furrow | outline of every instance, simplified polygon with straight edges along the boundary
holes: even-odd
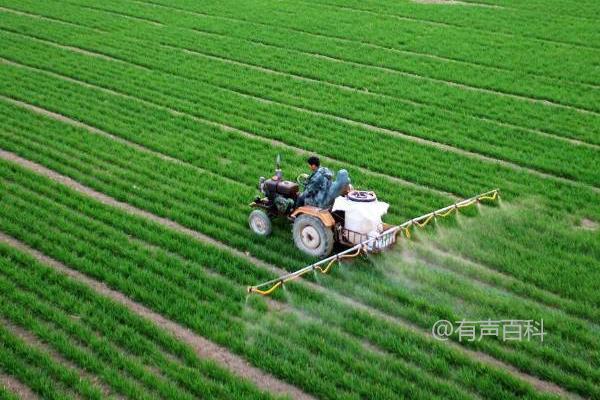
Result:
[[[272,311],[286,313],[296,315],[300,320],[309,321],[323,325],[329,324],[325,318],[318,316],[314,316],[306,310],[302,309],[300,305],[292,305],[267,297],[266,296],[265,300]],[[367,353],[373,353],[383,357],[394,358],[394,355],[374,344],[368,342],[359,336],[344,332],[340,327],[333,328],[337,334],[349,339],[358,341]],[[412,370],[418,371],[437,383],[439,385],[450,385],[462,392],[451,379],[443,379],[433,375],[415,363],[396,358],[395,360],[404,366]],[[163,250],[170,256],[186,262],[189,260],[182,256],[171,252],[167,250]],[[140,242],[143,246],[151,250],[158,250],[157,246],[141,241]],[[469,392],[468,396],[465,392],[465,397],[473,396],[478,397],[477,393]]]
[[[403,365],[424,375],[429,379],[440,385],[451,385],[466,397],[480,398],[478,394],[471,391],[467,392],[457,386],[450,380],[440,378],[427,371],[420,366],[410,361],[406,361],[398,358],[395,358],[393,354],[375,344],[371,343],[365,339],[357,338],[362,348],[368,353],[372,353],[385,358],[394,358]],[[283,303],[267,298],[267,303],[273,313],[283,313],[292,314],[296,316],[301,320],[311,321],[323,325],[327,325],[327,321],[317,318],[305,311],[290,307],[288,304]],[[330,329],[334,329],[336,333],[344,337],[351,338],[355,337],[343,331],[338,327],[331,327]]]
[[[40,262],[86,285],[98,293],[108,297],[126,307],[134,313],[153,322],[193,348],[196,354],[201,358],[212,359],[237,375],[249,380],[262,389],[282,395],[288,395],[295,399],[313,399],[313,397],[290,385],[254,367],[242,358],[232,353],[226,349],[197,335],[187,328],[169,320],[138,303],[131,300],[121,293],[111,289],[103,283],[74,270],[15,239],[0,232],[0,241],[9,245],[31,256]],[[50,176],[43,174],[56,181],[65,184],[75,190],[79,191],[78,185],[67,178],[55,176],[55,173]],[[27,168],[33,167],[25,160],[21,159],[17,163]],[[4,152],[1,152],[0,157],[10,160]],[[98,200],[102,201],[102,194]],[[47,170],[43,172],[51,172]],[[83,192],[87,195],[91,194]]]
[[[492,34],[502,36],[508,38],[525,38],[532,41],[546,44],[561,45],[559,46],[580,48],[598,51],[600,50],[599,46],[591,46],[575,43],[559,41],[551,39],[535,37],[526,35],[521,35],[497,31],[490,31],[479,28],[460,26],[462,25],[410,17],[402,16],[395,14],[383,14],[375,11],[356,8],[348,6],[343,6],[317,2],[299,1],[302,3],[313,6],[317,4],[323,7],[336,9],[358,13],[362,13],[376,16],[380,18],[382,17],[393,18],[402,21],[410,21],[435,26],[439,26],[456,29],[483,32],[487,34]]]
[[[472,266],[474,269],[479,270],[510,283],[518,282],[525,283],[512,276],[499,271],[489,266],[476,261],[471,260],[463,256],[449,252],[436,246],[430,249],[435,253],[443,257]],[[572,300],[564,298],[557,294],[544,289],[530,283],[526,283],[534,288],[545,296],[551,299],[556,303],[565,303],[574,308],[577,306]],[[531,299],[546,306],[552,308],[562,311],[560,307],[544,302],[538,299]],[[583,318],[582,321],[586,321],[589,323],[595,323],[595,321],[591,321],[587,319]]]
[[[557,304],[568,302],[570,306],[575,306],[572,302],[553,293],[527,283],[543,294],[543,295],[552,299],[554,303],[547,302],[533,296],[516,293],[506,287],[511,283],[517,282],[521,284],[525,283],[482,264],[471,261],[464,258],[434,247],[429,249],[438,256],[443,257],[467,264],[480,271],[485,271],[485,273],[507,282],[506,286],[498,286],[491,283],[486,279],[481,277],[466,273],[455,268],[451,268],[441,261],[424,258],[419,258],[418,261],[435,271],[446,271],[462,279],[480,287],[490,289],[497,290],[508,296],[512,296],[525,303],[534,304],[548,311],[561,313],[565,317],[574,319],[582,323],[592,325],[596,329],[600,329],[600,327],[595,321],[570,314]],[[414,243],[418,248],[420,244]]]
[[[322,58],[330,61],[347,63],[353,65],[366,66],[383,71],[393,73],[418,79],[443,84],[461,89],[500,96],[533,103],[541,104],[541,105],[573,110],[581,113],[594,115],[596,116],[600,115],[598,112],[574,106],[559,103],[547,100],[543,100],[531,97],[490,89],[469,85],[457,82],[440,79],[424,76],[417,74],[385,67],[364,64],[351,61],[347,61],[324,55],[316,54],[312,54],[316,57]]]
[[[532,173],[544,178],[554,179],[576,185],[581,185],[596,192],[600,192],[600,188],[578,180],[543,171],[534,167],[528,167],[516,162],[490,156],[474,151],[466,150],[461,147],[443,143],[431,139],[427,139],[400,131],[395,129],[385,128],[369,123],[359,121],[327,112],[314,110],[307,108],[293,105],[277,100],[266,99],[257,95],[251,95],[238,90],[221,86],[208,82],[203,82],[206,84],[227,92],[237,95],[245,97],[254,101],[261,101],[266,104],[276,104],[293,110],[298,112],[309,113],[318,117],[331,119],[351,125],[361,127],[366,130],[382,133],[412,141],[419,144],[436,147],[449,152],[493,163],[499,163],[513,169],[519,169],[528,173]],[[146,69],[147,68],[138,64],[120,59],[114,58],[114,61]],[[54,45],[54,42],[33,38],[35,40]],[[169,72],[162,71],[168,74],[173,74]],[[582,143],[571,143],[579,145]],[[585,147],[596,148],[592,146]],[[22,36],[30,36],[18,34]],[[564,141],[569,139],[561,139]]]
[[[404,103],[415,106],[419,106],[423,104],[402,98],[357,88],[350,86],[312,78],[296,74],[273,69],[257,64],[252,64],[223,57],[217,56],[211,54],[185,48],[169,45],[161,44],[162,47],[205,58],[229,64],[247,68],[273,75],[289,77],[296,80],[320,84],[342,90],[355,93],[360,93],[366,95],[399,100]],[[202,31],[201,32],[205,34],[224,37],[225,36]],[[299,52],[304,54],[308,54],[312,56],[321,56],[315,53]],[[283,47],[266,44],[262,45],[269,47],[283,48]],[[254,43],[263,43],[255,41],[248,41]],[[195,29],[191,31],[199,32]]]
[[[8,279],[15,278],[14,287],[24,303],[12,297],[11,308],[24,307],[26,313],[33,313],[37,317],[27,316],[22,320],[17,313],[9,311],[7,315],[26,336],[31,336],[30,343],[42,342],[42,351],[49,354],[76,371],[80,371],[79,365],[86,369],[90,369],[96,375],[90,380],[95,383],[97,379],[102,379],[119,393],[126,397],[134,397],[132,393],[138,394],[140,398],[148,397],[148,393],[164,394],[166,387],[173,396],[183,396],[186,388],[178,385],[165,378],[165,371],[156,365],[156,359],[162,356],[164,361],[169,355],[156,356],[159,351],[152,341],[146,342],[143,356],[135,346],[131,347],[133,341],[144,340],[137,333],[119,326],[112,321],[104,319],[100,322],[96,319],[98,315],[88,319],[89,315],[82,316],[79,309],[74,311],[73,302],[78,302],[78,297],[67,290],[64,297],[38,291],[36,287],[22,281],[23,276],[9,275]],[[61,354],[67,355],[74,361],[63,361]],[[100,318],[110,315],[110,310],[102,310],[101,314],[108,313]],[[75,283],[63,275],[59,275],[67,282]],[[84,294],[83,307],[89,306]],[[56,289],[54,280],[47,286]],[[27,308],[32,303],[32,309]],[[106,297],[101,300],[109,301]],[[107,397],[105,393],[102,398]]]
[[[155,156],[163,160],[195,169],[202,174],[207,174],[241,187],[254,187],[242,182],[217,174],[213,172],[177,158],[175,158],[122,138],[101,130],[95,127],[37,106],[0,95],[1,100],[30,111],[76,127],[84,129],[90,133],[105,137],[144,153]],[[395,184],[405,184],[404,182],[394,178],[375,173],[367,172],[367,173]],[[298,153],[308,157],[309,152],[305,152],[300,149],[293,149]],[[447,192],[446,196],[453,200],[457,200],[460,198]],[[432,190],[425,186],[413,184],[414,186],[424,190]],[[326,160],[333,161],[335,160],[323,157]],[[255,137],[247,137],[252,141]],[[281,145],[287,149],[292,147]],[[276,142],[275,146],[280,146]],[[440,194],[445,194],[445,192],[440,192]]]
[[[332,62],[370,68],[385,72],[399,75],[420,80],[432,82],[470,91],[483,93],[515,99],[516,100],[539,104],[545,106],[573,110],[581,113],[599,116],[600,114],[596,111],[553,101],[540,99],[508,92],[470,85],[458,82],[435,78],[397,69],[360,62],[342,59],[315,52],[309,52],[262,42],[257,40],[243,39],[234,36],[224,35],[206,31],[197,28],[189,29],[190,30],[208,35],[212,35],[222,37],[233,38],[269,47],[287,50]],[[369,93],[377,93],[384,97],[398,99],[413,104],[426,104],[415,102],[394,96],[386,95],[376,92],[366,92]],[[305,78],[322,83],[328,83],[332,85],[354,89],[359,92],[365,93],[365,91],[341,85],[315,79]],[[216,59],[234,61],[237,65],[250,66],[258,66],[220,57],[212,56]],[[270,70],[267,68],[261,67],[265,73],[267,70],[291,76],[300,77],[302,76]],[[194,52],[199,54],[206,55],[206,53]],[[173,46],[166,46],[168,47],[177,48]]]
[[[165,26],[161,22],[124,13],[106,9],[99,7],[92,7],[92,6],[73,3],[72,4],[82,8],[97,11],[104,12],[110,14],[119,16],[125,18],[134,20],[151,24],[155,26]]]
[[[25,12],[17,10],[4,6],[0,6],[0,11],[17,15],[49,21],[55,23],[87,29],[99,33],[105,33],[107,32],[96,28],[92,28],[86,25],[81,24],[77,24],[70,21],[66,21],[33,13]]]
[[[129,65],[129,63],[125,61],[97,52],[89,51],[78,47],[66,45],[59,43],[42,39],[35,37],[18,33],[12,32],[14,34],[20,35],[28,38],[34,41],[46,44],[50,44],[54,47],[70,51],[76,53],[91,57],[103,59],[107,61],[115,62]],[[152,71],[151,69],[141,65],[135,65],[139,68],[148,71]]]
[[[449,0],[454,4],[457,4],[465,6],[470,6],[486,8],[499,9],[511,9],[510,7],[497,5],[486,3],[480,3],[468,1],[453,0]],[[421,1],[419,0],[412,0],[415,1]]]
[[[423,145],[436,148],[442,151],[451,152],[463,156],[489,163],[496,164],[518,171],[522,171],[543,178],[567,184],[586,188],[600,194],[600,188],[589,184],[567,178],[562,177],[534,169],[512,162],[495,158],[442,143],[410,135],[399,131],[381,127],[335,115],[291,105],[239,92],[229,89],[224,89],[234,92],[243,97],[250,98],[268,104],[276,104],[304,113],[334,120],[348,125],[362,128],[371,131],[385,134],[397,137]]]
[[[381,133],[400,138],[422,145],[434,148],[489,163],[501,165],[514,170],[521,171],[546,179],[548,179],[567,184],[586,188],[600,194],[600,188],[586,183],[540,171],[532,168],[526,167],[516,163],[488,156],[431,140],[415,136],[395,130],[381,127],[336,115],[292,105],[254,95],[247,94],[230,88],[225,88],[215,84],[208,83],[206,84],[227,92],[265,104],[274,104],[299,112],[344,123],[344,124],[361,128],[373,132]],[[13,65],[30,68],[39,72],[44,72],[56,77],[60,77],[74,83],[80,82],[56,73],[50,73],[45,70],[33,67],[26,66],[16,62],[0,58],[0,59]],[[137,66],[137,64],[122,60],[115,59],[115,61],[127,63],[133,66]],[[90,87],[100,88],[99,86],[86,83]],[[111,89],[112,94],[119,93]],[[226,125],[218,123],[222,128]],[[51,45],[55,42],[47,42]],[[175,111],[181,114],[186,114],[177,111]],[[45,42],[45,40],[37,39]],[[133,97],[137,100],[141,99]]]
[[[60,353],[41,341],[32,333],[0,317],[0,323],[10,332],[32,347],[42,352],[47,354],[58,363],[69,369],[74,370],[82,379],[86,379],[96,385],[102,391],[103,395],[107,397],[112,396],[120,399],[124,398],[121,396],[117,396],[108,385],[70,361],[64,358]],[[2,237],[0,235],[0,241],[2,241]]]
[[[444,109],[434,104],[409,100],[401,97],[340,84],[282,71],[272,69],[256,64],[252,64],[189,49],[165,44],[160,46],[167,48],[233,65],[245,67],[268,74],[289,77],[296,80],[320,84],[342,90],[380,98],[397,100],[403,103],[418,107],[423,106],[436,108],[444,112],[455,114],[452,110]],[[551,133],[538,129],[530,128],[496,119],[470,114],[469,118],[515,129],[521,129],[547,138],[561,141],[574,145],[587,147],[591,149],[600,150],[600,146],[592,143]],[[336,62],[373,68],[387,72],[399,74],[436,82],[441,82],[450,86],[465,86],[463,84],[426,77],[397,70],[364,63],[359,63],[336,58],[317,53],[311,53],[263,43],[259,41],[249,40],[247,42],[259,43],[265,46],[284,49]],[[549,104],[553,106],[571,108],[570,106],[527,97],[470,86],[466,86],[469,90],[491,92],[500,95],[519,98],[524,101],[538,102],[545,105]],[[232,37],[204,31],[199,31],[205,34],[223,37]],[[192,31],[199,32],[198,28]],[[589,112],[582,109],[581,112]],[[575,106],[573,109],[579,110]]]
[[[291,145],[279,140],[268,138],[258,135],[218,122],[180,111],[130,95],[75,79],[63,75],[11,61],[0,57],[0,63],[31,70],[43,73],[49,76],[82,86],[88,88],[101,91],[108,94],[136,101],[149,106],[167,111],[174,115],[183,115],[199,123],[215,127],[227,132],[234,132],[239,134],[252,140],[257,140],[272,146],[286,149],[300,155],[306,156],[317,154],[301,148]],[[395,176],[389,175],[358,166],[353,166],[358,170],[367,175],[390,181],[395,184],[411,187],[417,189],[426,191],[455,200],[460,198],[456,194],[431,187],[418,184]],[[346,163],[332,157],[324,156],[318,154],[322,160],[339,163]],[[2,99],[7,99],[3,95]]]
[[[20,399],[25,400],[37,400],[38,396],[27,386],[23,384],[15,378],[11,376],[4,374],[0,372],[0,385],[4,387],[13,393],[17,395]]]
[[[479,120],[514,129],[518,129],[536,134],[546,138],[551,139],[558,140],[572,145],[586,147],[590,149],[596,150],[600,150],[600,145],[592,143],[587,142],[582,140],[556,134],[537,129],[522,126],[498,120],[491,119],[486,117],[477,116],[473,116],[473,118],[479,119]]]
[[[284,49],[304,54],[325,59],[330,61],[344,63],[352,65],[366,66],[388,72],[395,73],[400,75],[422,80],[443,84],[461,89],[485,93],[541,104],[545,106],[550,106],[574,110],[580,112],[595,115],[600,115],[600,113],[579,107],[567,105],[547,100],[542,100],[526,96],[495,90],[483,88],[466,84],[434,78],[399,70],[362,63],[354,62],[340,59],[316,53],[312,53],[286,48]],[[253,43],[260,43],[268,47],[283,48],[283,47],[264,43],[252,40],[246,40]],[[126,15],[114,11],[93,7],[96,10],[109,13],[115,13],[121,15]],[[91,7],[77,4],[77,6],[84,8],[92,8]],[[212,32],[200,31],[204,33],[217,35]],[[250,65],[241,62],[237,65]],[[141,19],[147,22],[155,22],[145,19]],[[201,31],[198,29],[192,29],[190,30]],[[218,35],[219,36],[227,36],[225,35]],[[323,81],[315,80],[319,82]]]
[[[33,162],[27,160],[7,151],[0,149],[0,158],[14,162],[26,168],[44,176],[56,182],[58,182],[85,195],[93,198],[104,204],[120,209],[134,215],[140,216],[192,237],[198,241],[210,244],[218,248],[229,252],[254,264],[268,269],[274,273],[282,273],[283,270],[275,268],[256,258],[250,255],[228,246],[202,233],[192,230],[166,218],[160,217],[132,206],[127,203],[121,202],[95,190],[83,185],[68,177],[64,176]]]
[[[215,245],[231,253],[242,257],[258,266],[276,274],[283,274],[285,271],[240,252],[197,232],[184,227],[172,221],[136,208],[128,204],[120,202],[81,184],[72,179],[57,173],[38,164],[22,158],[9,152],[0,149],[0,158],[17,164],[25,168],[59,183],[87,196],[94,198],[104,204],[115,207],[134,215],[149,219],[171,229],[188,235],[196,240]],[[557,385],[520,371],[515,367],[497,359],[485,353],[465,348],[455,342],[446,342],[450,347],[474,360],[505,371],[513,376],[530,384],[539,390],[550,393],[559,394],[565,397],[576,397],[576,396]],[[309,288],[330,297],[334,300],[406,329],[416,334],[432,338],[431,332],[423,329],[408,321],[391,316],[364,304],[335,292],[331,292],[319,285],[306,281],[301,281]],[[129,300],[123,295],[108,288],[103,284],[84,277],[104,291],[108,291],[120,301],[150,316],[154,316],[159,325],[165,325],[175,332],[175,328],[181,327],[171,322],[172,325],[167,325],[169,321],[140,305]],[[31,248],[26,247],[29,252],[38,256],[45,257]],[[231,355],[234,359],[239,360],[238,356]],[[73,271],[78,277],[83,276]],[[204,341],[205,339],[197,338]]]
[[[156,151],[118,136],[112,134],[85,123],[73,119],[68,117],[31,104],[0,95],[0,100],[7,102],[35,113],[67,124],[76,127],[84,129],[89,132],[109,139],[132,148],[139,151],[179,165],[184,165],[200,172],[226,181],[229,183],[240,186],[249,187],[244,183],[222,175],[218,175],[210,170],[203,169],[197,166],[184,161]]]
[[[446,341],[445,343],[450,347],[474,360],[495,368],[503,370],[515,377],[521,379],[541,391],[560,395],[567,398],[579,398],[579,396],[566,390],[552,382],[547,381],[521,371],[512,365],[504,362],[482,352],[468,349],[454,342]],[[364,311],[393,324],[395,324],[407,329],[414,333],[423,335],[430,338],[435,339],[430,330],[424,330],[418,326],[410,322],[396,318],[348,298],[344,298],[337,294],[332,295],[336,300],[360,310]]]
[[[216,15],[198,11],[193,11],[173,6],[156,3],[151,1],[133,0],[128,0],[135,3],[152,6],[159,8],[163,8],[174,11],[191,15],[234,22],[268,27],[272,27],[319,38],[323,38],[347,43],[363,45],[371,48],[395,53],[405,55],[414,55],[441,61],[454,63],[467,66],[481,67],[497,71],[515,72],[509,68],[466,60],[411,50],[401,49],[389,47],[374,43],[361,40],[317,32],[310,31],[293,27],[267,23],[262,21],[257,21],[234,17],[230,16]],[[542,77],[545,79],[549,79],[559,84],[560,80],[556,78],[536,74],[528,71],[524,74],[535,77]],[[576,83],[595,89],[600,89],[600,85],[595,85],[590,83],[578,82]],[[364,64],[368,66],[373,64]]]

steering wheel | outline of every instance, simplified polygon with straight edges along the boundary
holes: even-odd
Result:
[[[300,186],[302,190],[303,191],[308,180],[309,176],[308,174],[304,173],[297,175],[296,181]]]

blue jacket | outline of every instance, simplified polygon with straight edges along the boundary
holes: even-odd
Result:
[[[310,175],[305,186],[305,201],[307,205],[311,205],[319,207],[324,207],[324,203],[327,198],[333,175],[331,171],[324,167],[320,167]]]

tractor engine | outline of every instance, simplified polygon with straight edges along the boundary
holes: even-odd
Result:
[[[282,180],[280,176],[276,175],[270,179],[261,178],[259,182],[259,189],[263,195],[267,198],[270,204],[276,209],[278,213],[283,214],[289,213],[294,206],[299,190],[299,185],[294,182]]]

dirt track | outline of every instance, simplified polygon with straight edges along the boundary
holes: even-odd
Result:
[[[109,197],[45,167],[20,157],[12,153],[0,149],[0,158],[14,162],[25,168],[36,172],[79,192],[94,198],[102,203],[116,207],[135,215],[147,218],[162,225],[188,235],[202,242],[209,243],[246,259],[256,265],[280,274],[286,272],[278,268],[246,254],[199,232],[192,230],[166,218],[160,217]],[[185,341],[192,340],[187,335],[192,335],[218,349],[215,354],[201,355],[202,349],[197,349],[197,345],[192,345],[201,356],[214,359],[228,366],[233,372],[236,367],[240,369],[239,375],[244,376],[243,364],[264,376],[263,372],[253,367],[245,361],[203,338],[194,335],[191,331],[172,322],[127,298],[122,294],[108,288],[103,284],[62,266],[83,279],[93,281],[101,289],[110,291],[111,297],[132,303],[132,307],[139,307],[138,314],[149,313],[149,318],[156,322],[170,331],[176,328],[167,324],[173,324],[181,330],[175,336]],[[456,343],[448,341],[446,344],[461,353],[488,366],[500,369],[530,384],[538,390],[568,398],[580,398],[555,384],[520,371],[515,367],[485,353],[468,349]],[[422,328],[410,322],[399,319],[337,293],[326,292],[335,299],[354,308],[364,311],[391,323],[399,325],[415,333],[432,338],[431,331]],[[242,366],[233,361],[220,360],[218,354],[221,350],[242,362]],[[292,390],[297,391],[298,398],[311,398],[298,389],[280,381],[276,381]],[[309,282],[302,282],[316,291],[325,292],[325,288]],[[251,377],[247,377],[260,387],[264,388]],[[28,250],[38,253],[41,257],[48,258],[32,249]],[[0,242],[5,236],[0,234]],[[273,392],[284,392],[269,389]]]
[[[0,373],[0,386],[4,387],[10,392],[16,395],[21,399],[26,400],[34,400],[38,399],[37,395],[30,390],[27,386],[23,384],[15,378],[11,376]]]
[[[233,373],[254,383],[257,387],[275,394],[288,395],[295,399],[313,399],[312,397],[295,387],[272,376],[251,365],[242,358],[196,334],[189,329],[167,319],[144,306],[133,301],[121,293],[111,289],[104,284],[70,268],[15,239],[0,232],[0,242],[8,244],[32,256],[40,262],[86,285],[98,293],[104,295],[121,304],[138,315],[152,321],[191,347],[199,357],[213,360],[220,364]]]

